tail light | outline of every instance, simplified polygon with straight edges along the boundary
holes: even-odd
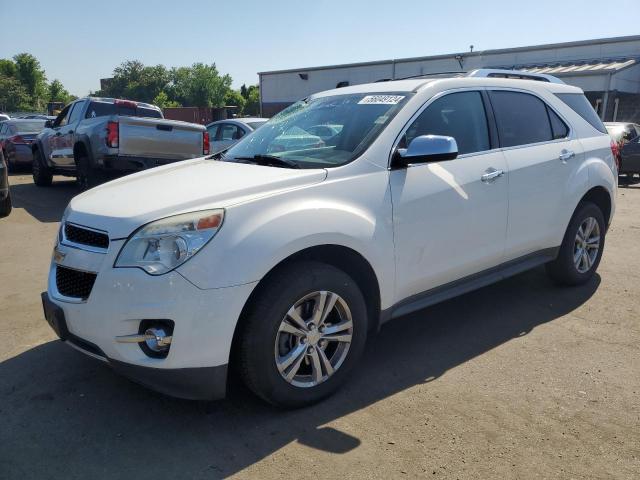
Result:
[[[610,144],[611,151],[615,161],[616,167],[619,171],[620,165],[620,145],[614,140],[612,140]]]
[[[119,126],[118,122],[112,121],[107,122],[107,130],[106,143],[108,147],[113,148],[119,148]]]
[[[11,143],[16,144],[24,144],[26,143],[24,139],[20,135],[16,135],[14,136],[13,136],[8,139]]]
[[[204,133],[203,131],[203,155],[208,155],[210,152],[210,142],[209,133],[205,131]]]

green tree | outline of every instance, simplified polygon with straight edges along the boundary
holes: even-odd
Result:
[[[246,93],[247,97],[244,109],[244,114],[247,115],[256,116],[260,114],[260,94],[258,86],[252,85],[246,89]]]
[[[39,62],[34,56],[28,53],[20,53],[13,57],[16,69],[15,76],[25,89],[30,98],[30,103],[33,108],[40,111],[44,105],[44,100],[47,95],[46,75]]]
[[[138,60],[127,60],[114,69],[113,73],[113,77],[107,88],[96,93],[102,96],[118,98],[124,98],[151,103],[162,91],[166,91],[170,81],[170,72],[162,65],[150,66],[146,66]]]
[[[0,74],[0,111],[11,112],[30,109],[30,99],[24,86],[15,78],[5,76]]]
[[[180,107],[181,105],[176,101],[170,100],[166,92],[162,91],[154,98],[152,103],[162,109],[174,107]]]
[[[10,77],[15,78],[16,76],[16,64],[10,59],[0,59],[0,76]]]
[[[241,95],[240,91],[234,90],[228,90],[224,97],[224,102],[225,106],[235,106],[238,108],[237,113],[239,114],[243,114],[246,101],[246,99]]]
[[[190,67],[183,67],[172,70],[172,77],[173,83],[172,90],[175,100],[179,101],[184,105],[202,107],[220,107],[224,106],[225,95],[230,88],[232,81],[231,77],[228,75],[221,76],[214,64],[209,65],[201,63],[195,63]]]
[[[64,87],[62,83],[59,79],[54,79],[51,83],[48,88],[48,102],[58,102],[69,103],[73,97],[69,93]]]

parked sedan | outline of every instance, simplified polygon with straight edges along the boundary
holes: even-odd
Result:
[[[620,174],[625,174],[629,179],[633,178],[634,174],[640,174],[640,125],[631,123],[615,122],[606,122],[605,126],[609,134],[617,144],[618,150],[617,159]]]
[[[32,156],[31,145],[34,141],[36,137],[44,128],[45,124],[45,120],[39,119],[11,119],[0,123],[0,144],[8,166],[12,170],[18,165],[31,165],[32,161]]]
[[[239,118],[235,119],[222,120],[210,123],[206,127],[209,134],[212,155],[229,147],[235,143],[245,135],[255,130],[267,122],[268,119],[262,118]]]
[[[9,188],[7,170],[7,166],[3,155],[0,149],[0,218],[8,216],[11,212],[12,206]]]

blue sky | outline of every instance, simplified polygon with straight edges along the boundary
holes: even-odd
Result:
[[[74,0],[62,1],[0,0],[0,58],[10,57],[20,52],[30,52],[40,59],[49,80],[59,78],[73,94],[82,95],[99,88],[99,78],[110,76],[114,67],[126,59],[139,59],[146,64],[189,65],[195,62],[216,63],[220,71],[232,75],[235,85],[257,83],[257,72],[270,70],[468,51],[471,43],[479,50],[627,35],[640,34],[638,0],[618,0],[614,3],[590,0],[464,1],[435,2],[426,0],[379,1],[321,0],[306,1],[250,0],[231,2],[195,0],[170,1]]]

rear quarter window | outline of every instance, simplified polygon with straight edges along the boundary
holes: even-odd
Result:
[[[559,93],[555,95],[590,124],[597,130],[602,133],[606,134],[607,132],[606,128],[589,102],[583,94],[577,93]]]

